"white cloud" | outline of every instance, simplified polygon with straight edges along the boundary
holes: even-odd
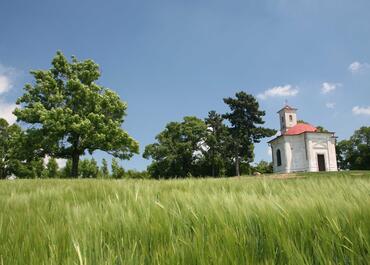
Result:
[[[362,107],[356,106],[354,108],[353,106],[352,113],[355,115],[369,115],[370,117],[370,106],[366,107]]]
[[[327,102],[326,105],[326,107],[330,109],[334,109],[335,107],[335,103],[331,102]]]
[[[324,95],[325,94],[329,93],[335,90],[338,86],[342,86],[341,85],[340,83],[333,83],[325,82],[322,84],[321,91]]]
[[[298,88],[299,87],[293,87],[293,86],[289,84],[287,85],[281,86],[277,86],[269,89],[260,94],[257,95],[257,97],[264,100],[270,97],[288,97],[297,95],[299,91]]]
[[[58,165],[58,166],[60,169],[65,167],[66,165],[67,160],[65,159],[61,159],[57,158],[56,161]],[[46,166],[50,158],[49,156],[45,156],[44,161],[44,165]]]
[[[3,66],[5,65],[0,64],[0,95],[8,91],[12,88],[14,79],[15,79],[18,74],[18,73],[14,68]]]
[[[66,165],[67,160],[65,159],[56,159],[57,165],[58,163],[59,168],[64,168]]]
[[[14,81],[16,76],[17,76],[17,72],[14,68],[3,66],[5,65],[0,64],[0,95],[1,95],[11,90]],[[16,121],[16,117],[12,113],[16,107],[16,104],[12,104],[7,102],[3,99],[0,98],[0,118],[3,118],[8,121],[8,123],[12,124]]]
[[[11,82],[9,77],[3,74],[0,74],[0,95],[10,90],[11,86]]]
[[[370,66],[367,62],[363,63],[356,61],[352,63],[351,63],[348,68],[349,71],[353,74],[361,72],[365,70],[366,69],[370,68]]]
[[[1,101],[0,102],[0,118],[3,118],[8,121],[9,124],[13,124],[16,120],[15,114],[14,116],[13,113],[12,113],[16,107],[16,104],[11,104]]]

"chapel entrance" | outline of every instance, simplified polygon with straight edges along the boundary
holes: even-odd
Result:
[[[318,167],[319,171],[326,171],[325,162],[325,156],[323,154],[319,154],[317,155]]]

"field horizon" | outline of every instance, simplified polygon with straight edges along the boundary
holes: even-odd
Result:
[[[370,171],[342,171],[344,172],[302,173],[287,175],[267,175],[246,177],[157,180],[49,179],[0,181],[0,264],[289,264],[367,264],[370,259]]]

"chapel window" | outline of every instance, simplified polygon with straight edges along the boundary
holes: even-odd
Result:
[[[277,166],[281,166],[282,163],[281,158],[281,151],[278,149],[276,153],[277,159]]]

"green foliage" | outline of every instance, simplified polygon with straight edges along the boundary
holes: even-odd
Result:
[[[9,126],[8,122],[4,119],[0,118],[0,179],[4,179],[12,173],[13,173],[12,163],[14,158],[14,151],[13,146],[14,140],[12,139],[16,138],[20,131],[20,128],[17,127],[17,125],[11,126]]]
[[[111,168],[112,174],[112,178],[117,179],[121,179],[125,177],[125,170],[119,165],[117,160],[114,157],[112,160]]]
[[[124,175],[125,178],[130,179],[149,179],[150,177],[151,176],[147,173],[149,172],[143,171],[131,170],[127,170]]]
[[[93,157],[90,161],[90,159],[84,159],[80,161],[80,164],[79,177],[84,178],[97,178],[99,173],[99,168],[95,159]]]
[[[258,172],[262,174],[273,173],[273,163],[271,162],[267,162],[263,160],[262,160],[255,166],[254,166],[253,170],[254,172]]]
[[[120,180],[116,181],[104,180],[38,180],[0,181],[0,207],[1,219],[0,263],[16,265],[25,264],[33,265],[46,264],[163,264],[196,265],[215,264],[283,264],[306,265],[311,264],[368,265],[370,249],[370,203],[368,199],[370,187],[370,172],[349,172],[325,173],[305,174],[301,178],[287,180],[267,178],[197,179],[175,180]]]
[[[103,178],[109,178],[110,176],[108,166],[108,164],[105,158],[103,158],[102,161],[102,165],[100,171],[102,179]]]
[[[59,176],[59,167],[57,162],[55,158],[49,158],[48,162],[46,166],[45,173],[45,177],[50,178],[58,178]]]
[[[317,130],[317,132],[330,132],[322,126],[316,126]]]
[[[126,113],[127,105],[121,101],[118,95],[111,90],[97,84],[96,82],[100,76],[99,66],[91,60],[79,61],[74,57],[70,63],[61,52],[57,52],[52,62],[52,68],[48,70],[39,70],[31,72],[35,80],[34,84],[26,84],[24,95],[17,100],[17,104],[21,104],[21,108],[17,108],[14,113],[19,120],[29,124],[27,134],[33,136],[33,142],[38,144],[34,150],[40,150],[42,156],[46,154],[53,157],[72,159],[71,175],[77,178],[79,157],[87,151],[91,154],[96,150],[102,150],[121,159],[129,159],[134,153],[138,153],[138,143],[121,128]]]
[[[353,136],[351,136],[349,140],[344,140],[337,143],[337,156],[338,164],[341,169],[362,170],[370,170],[370,127],[364,126],[354,132]]]
[[[205,120],[207,127],[207,135],[205,141],[206,146],[210,149],[203,151],[205,164],[210,167],[210,170],[207,170],[208,175],[213,176],[225,176],[227,172],[227,165],[231,163],[230,158],[230,154],[228,155],[229,147],[228,149],[229,144],[232,140],[228,130],[227,126],[223,124],[224,119],[221,114],[219,114],[214,111],[210,111],[207,118]]]
[[[309,123],[303,120],[297,120],[297,123],[309,124]]]
[[[263,116],[265,116],[265,112],[259,109],[259,104],[254,96],[241,91],[241,92],[236,93],[235,98],[225,98],[224,101],[230,109],[230,112],[225,114],[224,118],[228,120],[231,125],[230,130],[230,134],[232,137],[232,145],[230,145],[230,152],[232,152],[235,163],[235,172],[238,177],[240,174],[240,163],[248,164],[252,162],[254,157],[253,153],[254,143],[259,143],[262,138],[272,136],[276,134],[276,130],[265,128],[258,125],[264,125]]]
[[[183,122],[171,122],[167,124],[165,130],[156,136],[157,143],[146,146],[143,156],[145,158],[152,158],[153,162],[148,168],[149,173],[156,178],[184,177],[191,176],[197,176],[199,171],[198,162],[201,157],[203,146],[207,133],[207,127],[204,121],[192,116],[184,117]]]
[[[27,135],[17,124],[9,125],[4,119],[0,119],[0,179],[13,174],[20,178],[34,178],[41,177],[44,169],[43,164],[43,159],[38,154],[34,147],[38,144],[38,140],[31,129]]]
[[[262,138],[274,135],[276,130],[269,129],[258,126],[264,124],[263,117],[266,112],[259,110],[259,105],[254,97],[243,92],[236,93],[236,98],[227,98],[223,100],[229,107],[232,112],[221,115],[214,111],[210,111],[207,118],[203,121],[195,117],[185,117],[183,122],[174,122],[168,123],[164,131],[155,137],[158,142],[146,146],[144,154],[144,158],[153,159],[152,163],[148,168],[149,173],[156,178],[185,177],[192,176],[196,177],[201,176],[223,176],[240,175],[240,173],[245,173],[250,174],[252,169],[249,163],[253,161],[254,155],[254,143],[258,143]],[[227,127],[224,123],[224,117],[228,120],[231,127]]]
[[[64,178],[70,178],[72,174],[71,171],[72,173],[72,162],[69,158],[66,162],[66,163],[65,167],[61,170],[61,177]]]

